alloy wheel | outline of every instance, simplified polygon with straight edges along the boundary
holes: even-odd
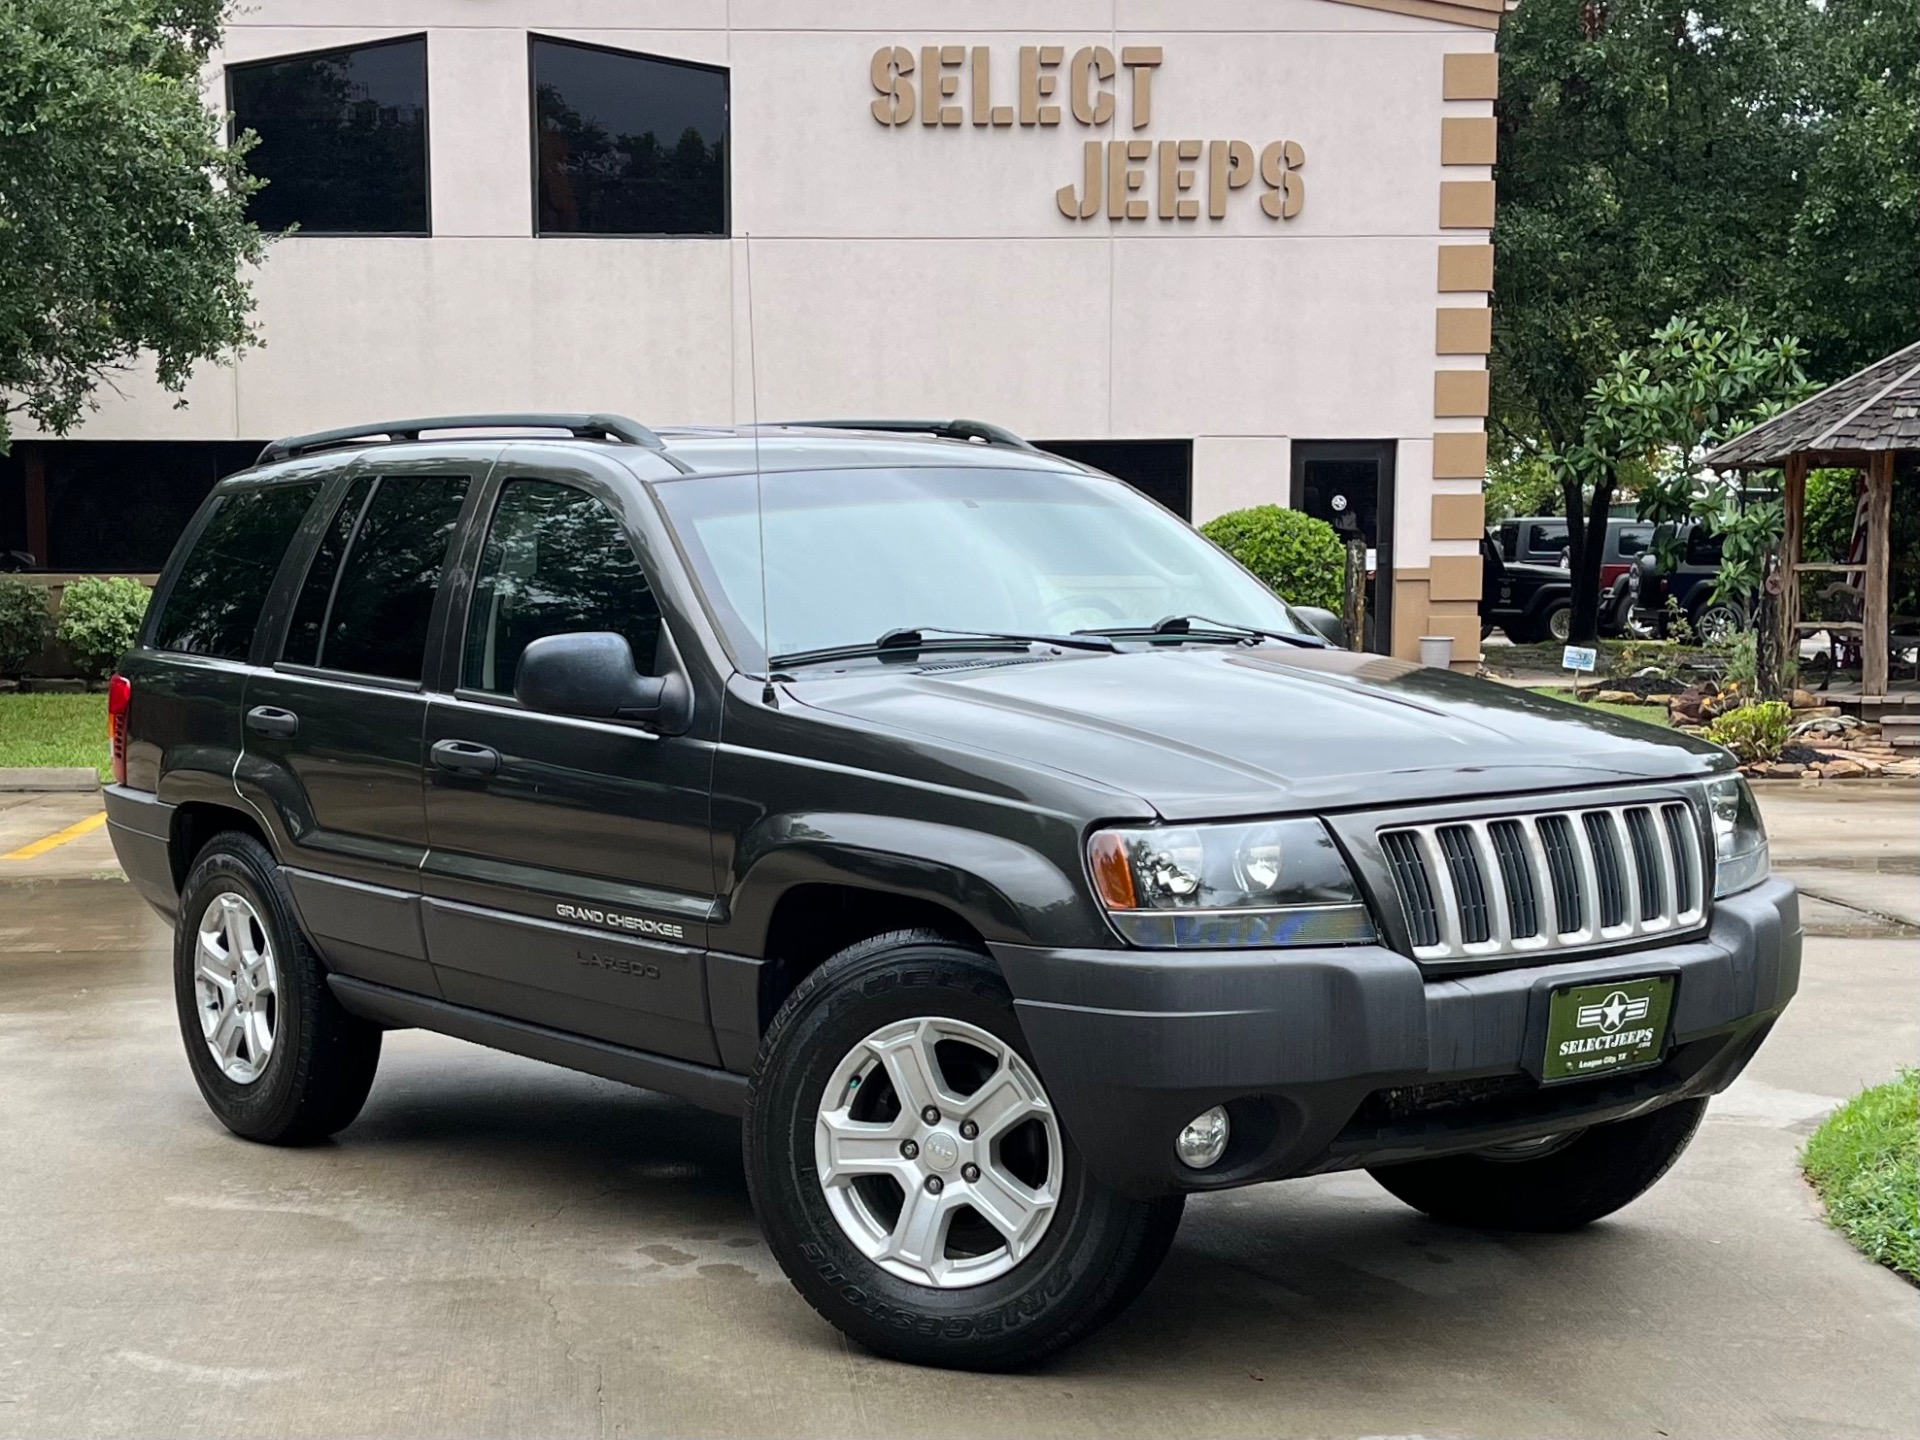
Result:
[[[216,1064],[227,1079],[242,1085],[254,1083],[266,1068],[273,1051],[279,1014],[279,974],[271,939],[253,904],[242,894],[226,890],[215,896],[202,913],[197,930],[194,979],[202,1033]]]
[[[815,1153],[819,1182],[833,1217],[852,1244],[889,1274],[930,1288],[958,1290],[1003,1276],[1031,1254],[1051,1224],[1061,1194],[1062,1150],[1057,1117],[1035,1073],[1013,1047],[982,1028],[944,1017],[914,1017],[888,1024],[870,1034],[843,1057],[824,1088],[817,1115]]]

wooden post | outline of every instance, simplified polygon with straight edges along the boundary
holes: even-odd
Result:
[[[1783,636],[1793,634],[1791,626],[1782,626],[1781,615],[1784,608],[1784,572],[1780,566],[1780,557],[1771,553],[1762,557],[1759,603],[1754,629],[1755,653],[1755,699],[1763,701],[1787,698],[1784,677],[1786,669]]]
[[[1365,622],[1366,544],[1364,538],[1356,536],[1347,542],[1343,620],[1348,633],[1348,648],[1353,651],[1365,651]]]
[[[1862,692],[1864,697],[1884,697],[1888,692],[1889,675],[1890,553],[1891,508],[1895,457],[1891,449],[1873,454],[1866,468],[1868,507],[1864,586],[1862,648]]]
[[[1787,457],[1783,501],[1784,526],[1780,547],[1778,574],[1780,589],[1773,617],[1775,624],[1772,636],[1780,684],[1788,685],[1796,678],[1799,649],[1801,611],[1798,567],[1804,560],[1806,484],[1808,461],[1804,453]]]

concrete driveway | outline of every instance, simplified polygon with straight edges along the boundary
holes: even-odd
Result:
[[[1862,1260],[1825,1225],[1795,1166],[1796,1147],[1832,1103],[1920,1056],[1920,812],[1912,787],[1767,790],[1777,863],[1814,893],[1802,995],[1672,1175],[1637,1206],[1575,1237],[1485,1236],[1428,1223],[1358,1173],[1271,1186],[1196,1201],[1161,1276],[1118,1324],[1036,1373],[1001,1378],[930,1372],[877,1360],[845,1344],[786,1285],[759,1239],[745,1196],[735,1124],[647,1094],[411,1031],[389,1037],[380,1078],[361,1120],[328,1147],[276,1151],[231,1139],[206,1113],[181,1058],[168,985],[168,933],[117,877],[98,830],[0,866],[0,1435],[1080,1435],[1901,1436],[1920,1434],[1920,1292]],[[86,819],[98,804],[83,796],[19,799],[0,809],[0,856]]]

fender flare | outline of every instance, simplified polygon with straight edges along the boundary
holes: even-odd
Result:
[[[1040,851],[1004,837],[935,822],[859,813],[818,812],[769,816],[745,835],[736,854],[728,918],[742,952],[764,957],[772,917],[781,898],[797,885],[818,883],[841,885],[928,902],[956,913],[987,941],[1023,944],[1087,943],[1090,927],[1103,927],[1084,888]]]

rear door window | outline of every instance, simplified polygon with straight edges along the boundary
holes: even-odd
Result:
[[[350,488],[319,547],[297,602],[282,659],[331,670],[416,682],[421,679],[429,623],[451,541],[469,485],[468,477],[367,477]]]
[[[319,482],[270,486],[222,495],[178,574],[153,629],[151,644],[159,649],[237,659],[247,658],[261,609],[291,539],[317,495]]]
[[[520,655],[533,640],[554,634],[583,631],[611,631],[625,636],[641,673],[654,673],[661,611],[618,517],[599,498],[572,486],[550,481],[516,480],[503,487],[482,555],[469,614],[463,680],[465,688],[501,694],[512,693]]]

